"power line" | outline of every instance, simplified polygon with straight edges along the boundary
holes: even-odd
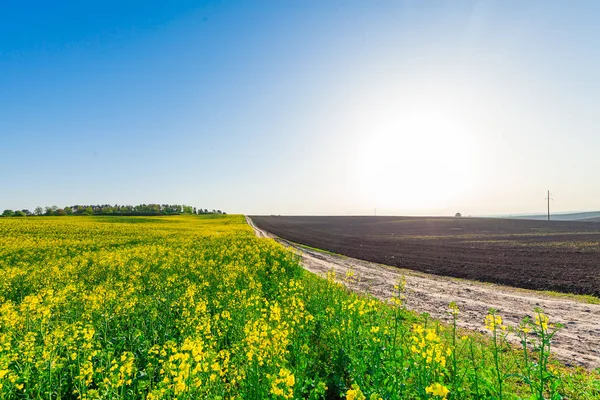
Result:
[[[547,216],[549,222],[550,220],[550,200],[554,200],[553,199],[549,190],[547,192],[547,197],[545,198],[547,201]]]

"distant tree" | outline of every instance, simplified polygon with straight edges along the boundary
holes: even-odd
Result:
[[[35,215],[39,216],[44,215],[48,216],[67,215],[168,215],[189,214],[226,214],[223,211],[214,209],[211,211],[204,209],[185,205],[173,204],[143,204],[134,206],[128,205],[98,205],[80,205],[66,206],[60,209],[56,206],[47,207],[43,208],[39,206],[35,208],[33,213],[25,209],[21,210],[25,216]],[[14,211],[8,209],[6,212],[11,211],[14,216]]]
[[[458,213],[455,214],[455,217],[462,217],[462,214],[458,212]]]
[[[2,216],[9,217],[14,215],[14,211],[9,209],[7,209],[3,211]]]
[[[25,217],[26,215],[23,211],[17,210],[19,211],[15,211],[14,214],[15,217]]]
[[[100,214],[107,215],[113,214],[115,211],[115,209],[111,206],[107,205],[103,205],[105,206],[100,207]]]
[[[45,207],[45,211],[44,215],[49,216],[57,215],[56,214],[58,207],[54,205],[54,206],[49,207]]]
[[[30,211],[27,209],[22,209],[24,210],[20,210],[26,215],[24,216],[30,216],[32,215],[31,211]]]

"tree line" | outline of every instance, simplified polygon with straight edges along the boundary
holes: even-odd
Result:
[[[87,215],[110,215],[133,216],[172,215],[188,214],[192,215],[207,214],[227,214],[220,210],[210,210],[184,205],[158,204],[124,205],[106,205],[77,205],[60,208],[56,206],[36,207],[33,212],[27,209],[17,210],[13,210],[7,209],[0,216],[7,217],[48,216]]]

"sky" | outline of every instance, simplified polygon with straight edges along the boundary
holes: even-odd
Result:
[[[0,209],[19,209],[53,205],[171,203],[249,214],[380,215],[481,215],[546,212],[546,190],[551,190],[553,211],[600,210],[600,113],[596,112],[600,99],[600,2],[594,1],[236,1],[177,1],[29,2],[0,0]]]

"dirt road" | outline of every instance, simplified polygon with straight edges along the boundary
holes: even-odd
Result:
[[[350,269],[359,277],[359,281],[348,286],[354,291],[367,292],[382,300],[387,300],[392,296],[395,284],[403,275],[406,280],[406,307],[417,312],[428,312],[432,317],[445,321],[450,321],[447,311],[449,302],[453,301],[460,307],[459,327],[484,332],[484,319],[489,308],[495,308],[508,325],[517,325],[522,318],[528,315],[533,318],[535,307],[541,307],[550,318],[551,322],[564,324],[564,328],[558,332],[552,345],[554,355],[568,365],[578,365],[588,368],[600,368],[600,305],[582,303],[567,299],[556,298],[535,292],[501,286],[426,274],[313,250],[279,238],[259,228],[247,217],[248,222],[258,237],[274,239],[286,246],[294,249],[302,258],[304,268],[320,276],[333,269],[341,279]],[[514,336],[510,340],[517,341]]]

